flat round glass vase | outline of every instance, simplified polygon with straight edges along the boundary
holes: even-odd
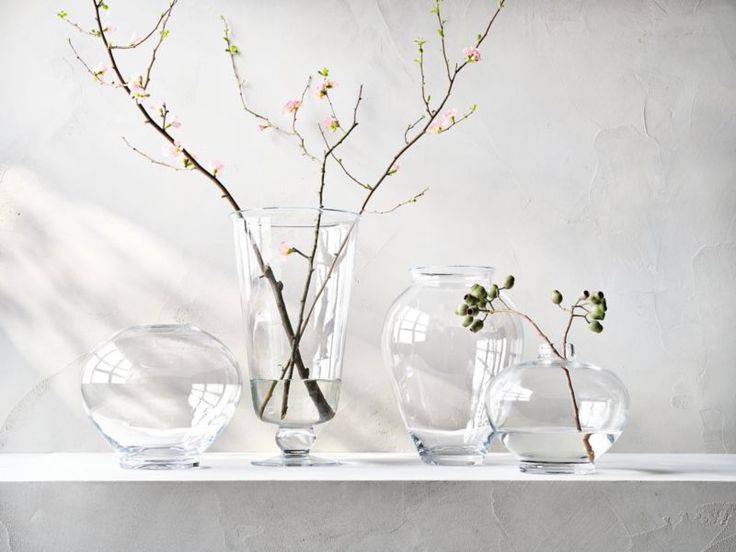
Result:
[[[104,438],[118,454],[122,468],[165,469],[179,469],[199,466],[199,455],[208,448],[233,416],[241,395],[241,380],[237,362],[227,347],[213,336],[192,325],[139,325],[122,330],[90,352],[83,361],[81,391],[87,413]]]

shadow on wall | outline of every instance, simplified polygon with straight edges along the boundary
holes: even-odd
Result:
[[[214,332],[239,354],[240,315],[235,274],[218,274],[192,260],[183,258],[175,249],[140,228],[94,205],[67,201],[53,193],[25,169],[14,167],[0,170],[0,358],[4,360],[0,404],[0,451],[108,450],[83,413],[79,384],[79,358],[118,329],[132,324],[158,322],[190,322]]]

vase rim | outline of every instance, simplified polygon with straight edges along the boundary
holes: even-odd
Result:
[[[299,215],[319,212],[330,215],[332,219],[332,223],[338,222],[352,222],[357,220],[361,217],[360,213],[346,209],[310,207],[293,207],[265,206],[242,209],[231,212],[231,218],[257,218],[268,217],[276,215]],[[312,226],[313,222],[304,225]]]
[[[416,279],[442,278],[461,279],[490,279],[495,272],[495,268],[489,266],[477,265],[425,265],[413,267],[410,271],[412,276]]]

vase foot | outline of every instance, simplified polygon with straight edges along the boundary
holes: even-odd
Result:
[[[172,470],[189,469],[199,467],[199,455],[185,454],[169,449],[146,449],[133,453],[120,455],[119,462],[121,468],[126,469],[165,470]]]
[[[520,462],[519,467],[520,471],[524,473],[539,474],[557,474],[580,475],[590,474],[596,471],[593,463],[589,462],[555,462],[533,461],[524,460]]]
[[[333,459],[317,457],[308,454],[304,455],[282,455],[264,460],[254,461],[251,463],[256,466],[273,467],[300,467],[331,466],[338,465],[341,463]]]

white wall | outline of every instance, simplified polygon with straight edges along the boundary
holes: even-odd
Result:
[[[479,105],[477,115],[451,132],[427,139],[410,154],[377,199],[376,208],[388,207],[429,184],[431,192],[418,203],[390,215],[367,217],[362,226],[341,411],[317,442],[322,450],[410,450],[377,348],[382,318],[390,302],[408,283],[408,267],[428,263],[488,263],[517,276],[516,302],[556,329],[562,321],[547,299],[552,287],[573,293],[583,287],[604,289],[611,300],[606,332],[598,337],[581,330],[575,339],[582,357],[615,370],[629,387],[633,402],[631,423],[617,451],[736,451],[735,287],[736,269],[736,3],[728,0],[577,1],[509,0],[479,63],[462,76],[453,106]],[[122,144],[121,135],[157,155],[161,144],[120,91],[94,85],[63,42],[69,33],[91,64],[104,59],[96,41],[80,36],[54,16],[60,7],[90,26],[90,1],[3,1],[0,10],[0,372],[0,451],[107,450],[81,411],[75,359],[121,326],[154,321],[191,321],[223,338],[243,359],[238,298],[227,206],[200,175],[169,172],[140,159]],[[227,181],[245,206],[313,204],[317,172],[288,142],[258,130],[240,108],[221,39],[220,12],[232,20],[252,103],[279,118],[282,102],[296,95],[308,74],[327,64],[340,84],[335,93],[340,112],[347,111],[359,82],[366,84],[359,136],[343,152],[358,174],[373,178],[400,143],[404,125],[421,112],[413,38],[436,36],[428,1],[239,1],[197,2],[182,0],[172,20],[172,32],[153,82],[153,93],[168,100],[184,123],[180,137],[204,158],[222,157]],[[236,419],[214,447],[219,450],[273,450],[272,428],[256,422],[247,393]],[[494,2],[445,0],[451,53],[457,56],[475,35]],[[110,16],[122,37],[145,30],[156,13],[142,2],[111,1]],[[333,173],[328,194],[331,207],[356,208],[361,191]],[[428,45],[432,85],[441,81],[435,42]],[[141,69],[143,61],[134,55],[124,61],[128,74]],[[311,99],[309,123],[322,119]]]

